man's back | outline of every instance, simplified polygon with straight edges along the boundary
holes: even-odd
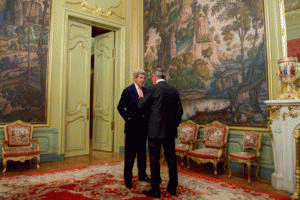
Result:
[[[176,89],[168,85],[165,81],[160,81],[162,82],[157,83],[154,88],[152,92],[152,96],[150,101],[152,101],[150,109],[150,117],[148,129],[148,137],[152,138],[156,138],[177,137],[177,127],[181,121],[181,117],[183,112],[179,94]]]
[[[165,156],[169,167],[169,181],[167,189],[172,195],[176,195],[176,189],[178,185],[177,162],[175,151],[175,138],[177,135],[177,127],[180,123],[183,112],[179,94],[176,89],[168,85],[164,79],[165,75],[163,71],[159,68],[152,73],[152,83],[156,85],[149,92],[145,97],[140,99],[139,108],[149,114],[148,133],[148,142],[151,176],[151,190],[144,190],[143,193],[147,196],[158,198],[161,198],[160,189],[160,184],[162,181],[160,174],[160,159],[161,147],[163,147]]]

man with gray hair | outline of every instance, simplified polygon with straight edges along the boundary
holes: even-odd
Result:
[[[134,83],[129,86],[123,90],[117,109],[125,121],[125,154],[124,175],[125,185],[129,190],[133,187],[132,183],[132,179],[133,175],[132,172],[135,159],[137,155],[138,176],[140,181],[150,182],[150,180],[146,174],[146,149],[147,127],[147,122],[145,117],[142,112],[138,109],[138,105],[139,99],[146,95],[147,90],[143,87],[145,80],[146,74],[143,69],[138,69],[133,73]]]
[[[177,136],[177,128],[182,119],[183,109],[178,91],[173,87],[167,84],[165,79],[166,75],[159,67],[152,74],[152,83],[156,85],[150,88],[144,98],[140,98],[139,107],[142,112],[148,112],[149,117],[148,126],[148,142],[151,176],[151,190],[143,190],[143,194],[156,198],[161,198],[160,188],[160,184],[162,181],[160,175],[160,167],[161,145],[164,149],[164,153],[168,164],[169,172],[169,180],[167,190],[171,195],[176,195],[176,191],[178,184],[177,159],[175,152],[175,139]]]

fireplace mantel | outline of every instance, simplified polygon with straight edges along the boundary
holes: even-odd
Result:
[[[272,142],[274,158],[274,165],[275,171],[272,175],[272,186],[276,189],[286,191],[292,193],[295,191],[296,182],[295,169],[296,169],[295,162],[295,142],[294,133],[295,129],[299,129],[300,119],[300,100],[269,100],[264,102],[268,105],[269,115],[270,127],[272,131]]]

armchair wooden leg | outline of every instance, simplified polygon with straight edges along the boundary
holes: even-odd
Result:
[[[247,163],[248,171],[248,184],[251,184],[251,179],[250,181],[251,177],[251,163]]]
[[[214,176],[217,176],[217,162],[215,162],[213,163],[214,169]]]
[[[260,179],[258,175],[258,173],[260,166],[260,161],[258,161],[257,165],[256,174],[257,180],[260,181]]]
[[[231,174],[232,176],[231,172],[232,174],[231,167],[230,163],[231,159],[228,158],[228,166],[227,164],[229,172],[228,178],[231,178]]]
[[[6,159],[3,159],[3,168],[4,166],[3,172],[3,176],[7,175],[6,174],[7,163]]]
[[[40,161],[40,156],[38,156],[37,159],[37,167],[38,171],[40,167],[39,165]]]
[[[184,157],[180,157],[181,166],[182,168],[184,164],[183,161]]]
[[[226,169],[227,161],[225,159],[223,167],[225,172],[228,171]]]
[[[245,165],[246,164],[242,163],[242,169],[243,177],[245,177]]]
[[[187,157],[187,168],[190,169],[190,158]]]

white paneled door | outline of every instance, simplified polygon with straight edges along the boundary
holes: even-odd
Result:
[[[113,110],[114,104],[113,100],[114,86],[114,59],[115,55],[114,32],[109,32],[95,37],[94,69],[94,81],[93,110],[93,149],[97,150],[108,151],[113,151],[113,139],[114,121]]]
[[[91,60],[91,33],[92,27],[69,19],[68,29],[67,52],[66,79],[66,90],[65,135],[65,156],[68,157],[89,154],[89,128],[90,90]]]

